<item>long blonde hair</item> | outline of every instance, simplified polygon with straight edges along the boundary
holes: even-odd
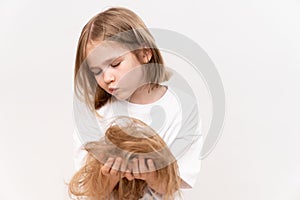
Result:
[[[164,194],[163,199],[173,199],[175,192],[179,190],[181,181],[178,170],[177,162],[161,137],[151,128],[139,120],[127,117],[117,117],[106,131],[105,137],[96,142],[90,142],[85,145],[85,148],[88,152],[85,165],[74,175],[69,184],[69,193],[76,196],[77,199],[84,197],[88,199],[105,199],[136,200],[143,196],[147,185],[144,180],[134,179],[130,181],[125,178],[119,177],[119,182],[114,188],[112,192],[109,196],[105,196],[110,180],[101,173],[101,168],[109,157],[120,157],[127,163],[134,158],[141,155],[148,159],[152,159],[156,165],[157,180],[165,189],[166,193]]]
[[[91,19],[84,27],[82,31],[78,42],[75,65],[74,78],[74,92],[80,99],[87,103],[90,109],[95,110],[100,108],[104,105],[111,99],[111,95],[104,90],[98,85],[92,72],[90,72],[88,65],[86,61],[87,56],[87,45],[94,43],[98,43],[105,40],[114,40],[124,45],[137,56],[137,48],[142,49],[145,47],[151,49],[152,56],[149,62],[152,64],[151,67],[147,67],[145,73],[147,77],[147,82],[156,85],[169,79],[172,74],[165,69],[163,59],[159,50],[156,45],[153,37],[142,20],[140,19],[138,15],[128,9],[119,7],[113,7],[98,14]]]

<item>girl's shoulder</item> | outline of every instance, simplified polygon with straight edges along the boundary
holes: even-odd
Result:
[[[197,100],[192,92],[188,92],[183,89],[182,88],[169,86],[168,89],[165,101],[165,103],[169,104],[172,103],[176,103],[178,107],[188,109],[186,108],[191,108],[195,109],[197,106]]]

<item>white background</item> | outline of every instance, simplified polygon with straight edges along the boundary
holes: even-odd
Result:
[[[225,124],[222,136],[215,149],[203,162],[197,185],[188,199],[225,200],[300,200],[300,130],[299,126],[300,112],[300,36],[300,3],[296,0],[255,0],[241,1],[237,0],[183,1],[130,1],[126,0],[114,1],[93,0],[85,1],[45,1],[29,0],[25,1],[0,0],[0,64],[0,87],[1,91],[0,108],[0,131],[1,135],[0,146],[0,200],[57,200],[68,199],[66,183],[74,172],[72,154],[72,132],[73,128],[72,107],[72,86],[73,70],[76,47],[80,32],[85,23],[98,12],[112,5],[123,5],[138,13],[149,27],[170,29],[182,33],[197,42],[208,54],[215,64],[222,78],[227,99]]]

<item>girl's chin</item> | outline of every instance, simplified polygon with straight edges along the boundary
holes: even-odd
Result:
[[[113,93],[112,92],[112,96],[113,96],[119,100],[125,101],[129,101],[131,97],[132,93],[130,92],[124,92],[120,90],[117,91]]]
[[[126,101],[130,99],[130,97],[125,97],[121,95],[117,94],[112,94],[115,98],[119,100]]]

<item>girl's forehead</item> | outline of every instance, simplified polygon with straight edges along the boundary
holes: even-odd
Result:
[[[92,66],[106,65],[116,58],[121,56],[131,51],[125,48],[120,44],[116,42],[112,41],[101,41],[101,42],[90,44],[90,42],[87,46],[87,57],[86,59],[89,66],[94,67]]]

